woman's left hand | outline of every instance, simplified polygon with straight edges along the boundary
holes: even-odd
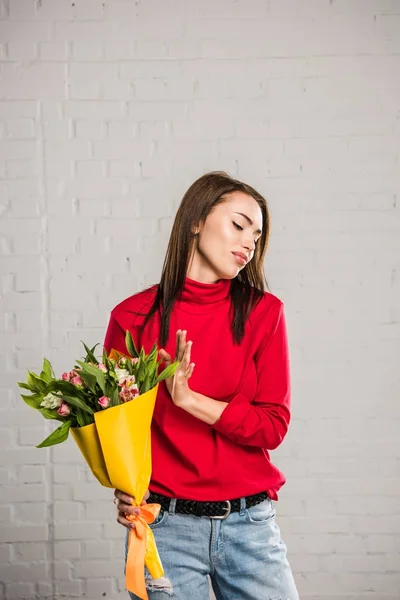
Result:
[[[175,360],[179,360],[180,363],[173,377],[165,380],[166,385],[169,392],[175,405],[182,407],[190,400],[192,392],[189,387],[188,382],[194,370],[195,364],[191,362],[191,353],[192,341],[186,341],[186,330],[178,330],[176,334],[177,345],[176,352],[176,356]],[[172,357],[163,348],[158,352],[165,363],[165,367],[172,363]]]

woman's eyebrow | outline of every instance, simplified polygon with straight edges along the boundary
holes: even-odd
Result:
[[[253,225],[253,221],[245,214],[240,212],[235,212],[235,214],[238,214],[245,218],[249,223],[251,225]],[[257,229],[256,232],[257,233],[261,235],[262,232],[261,229]]]

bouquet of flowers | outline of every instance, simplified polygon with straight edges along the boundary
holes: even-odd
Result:
[[[17,383],[20,387],[30,391],[31,395],[20,394],[26,403],[40,412],[46,418],[60,421],[61,425],[36,447],[45,447],[61,443],[67,439],[70,431],[92,472],[102,485],[122,490],[133,497],[141,512],[138,516],[128,518],[135,521],[135,528],[129,531],[129,545],[126,566],[126,588],[143,599],[147,600],[143,569],[144,563],[154,579],[160,578],[164,574],[152,531],[148,526],[158,515],[160,508],[159,504],[141,504],[149,485],[151,473],[151,424],[159,382],[173,376],[179,363],[175,362],[158,374],[158,368],[162,361],[157,360],[158,351],[156,343],[147,355],[142,347],[139,353],[128,330],[125,339],[128,355],[112,350],[109,354],[104,350],[100,361],[94,354],[97,344],[91,349],[84,344],[86,355],[82,361],[77,361],[73,369],[57,379],[49,361],[45,357],[40,375],[28,371],[27,381]]]

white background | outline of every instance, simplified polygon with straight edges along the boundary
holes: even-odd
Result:
[[[257,188],[268,199],[273,225],[265,268],[271,291],[285,302],[291,351],[293,390],[293,419],[287,439],[272,457],[288,478],[277,505],[278,520],[303,600],[398,600],[400,596],[400,444],[399,440],[400,242],[399,154],[400,130],[400,0],[35,0],[1,0],[0,5],[0,181],[1,311],[1,416],[0,599],[41,598],[123,599],[123,529],[116,523],[111,491],[100,487],[88,471],[72,440],[51,450],[33,448],[52,430],[37,413],[23,404],[16,382],[25,379],[26,369],[40,370],[43,355],[51,360],[57,373],[70,369],[81,353],[80,339],[90,344],[103,341],[110,309],[123,298],[157,282],[174,214],[187,187],[207,170],[225,170]]]

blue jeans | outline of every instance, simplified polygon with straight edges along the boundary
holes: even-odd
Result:
[[[165,574],[162,579],[153,580],[146,571],[146,584],[149,600],[208,600],[210,596],[209,580],[217,600],[300,600],[286,555],[286,547],[280,536],[280,530],[275,521],[275,511],[270,499],[246,509],[245,499],[241,499],[241,510],[230,514],[225,520],[220,520],[175,513],[176,500],[171,500],[169,511],[161,511],[159,516],[151,526],[163,565]],[[137,596],[129,592],[131,600],[137,600]]]

